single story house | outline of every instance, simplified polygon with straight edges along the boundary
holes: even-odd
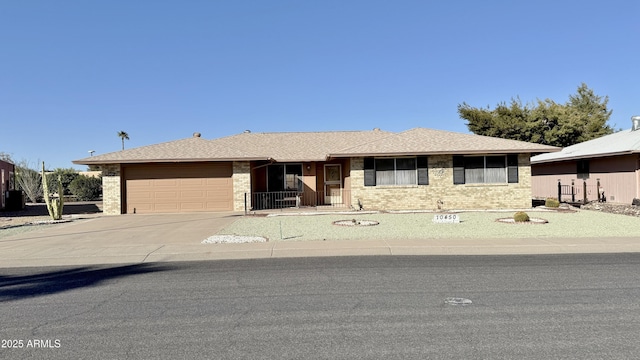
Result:
[[[0,210],[4,210],[7,205],[8,191],[13,190],[15,186],[14,181],[15,165],[9,161],[0,160],[0,194],[2,199],[0,201]]]
[[[573,182],[574,186],[573,192],[576,201],[583,201],[585,197],[589,201],[598,200],[598,193],[609,202],[631,204],[634,198],[640,198],[640,116],[633,116],[631,129],[621,131],[595,139],[563,148],[560,152],[540,154],[531,158],[532,170],[532,192],[535,197],[558,197],[558,182],[560,182],[562,200],[567,201],[572,197],[570,187]]]
[[[379,130],[361,131],[257,133],[249,132],[211,140],[203,139],[198,132],[190,138],[98,155],[74,161],[78,164],[101,166],[103,174],[103,210],[106,214],[207,211],[242,211],[294,206],[335,206],[373,210],[460,209],[524,208],[531,207],[530,154],[561,150],[555,147],[511,140],[422,128],[396,133]]]

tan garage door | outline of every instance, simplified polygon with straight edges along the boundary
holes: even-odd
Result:
[[[197,163],[195,164],[158,164],[130,165],[124,167],[126,202],[127,213],[195,212],[200,211],[233,211],[233,198],[232,167],[230,163]]]

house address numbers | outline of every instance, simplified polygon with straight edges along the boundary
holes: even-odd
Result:
[[[435,214],[433,218],[433,222],[436,223],[460,223],[460,217],[456,214]]]

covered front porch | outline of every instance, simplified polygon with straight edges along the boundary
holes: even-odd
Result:
[[[245,195],[245,210],[255,210],[309,207],[328,207],[351,208],[351,201],[349,167],[349,158],[335,161],[321,162],[302,162],[288,163],[266,162],[251,162],[251,193]]]

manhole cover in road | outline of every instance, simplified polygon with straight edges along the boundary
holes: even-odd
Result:
[[[472,303],[471,299],[452,297],[450,297],[445,299],[445,304],[450,305],[471,305]]]

